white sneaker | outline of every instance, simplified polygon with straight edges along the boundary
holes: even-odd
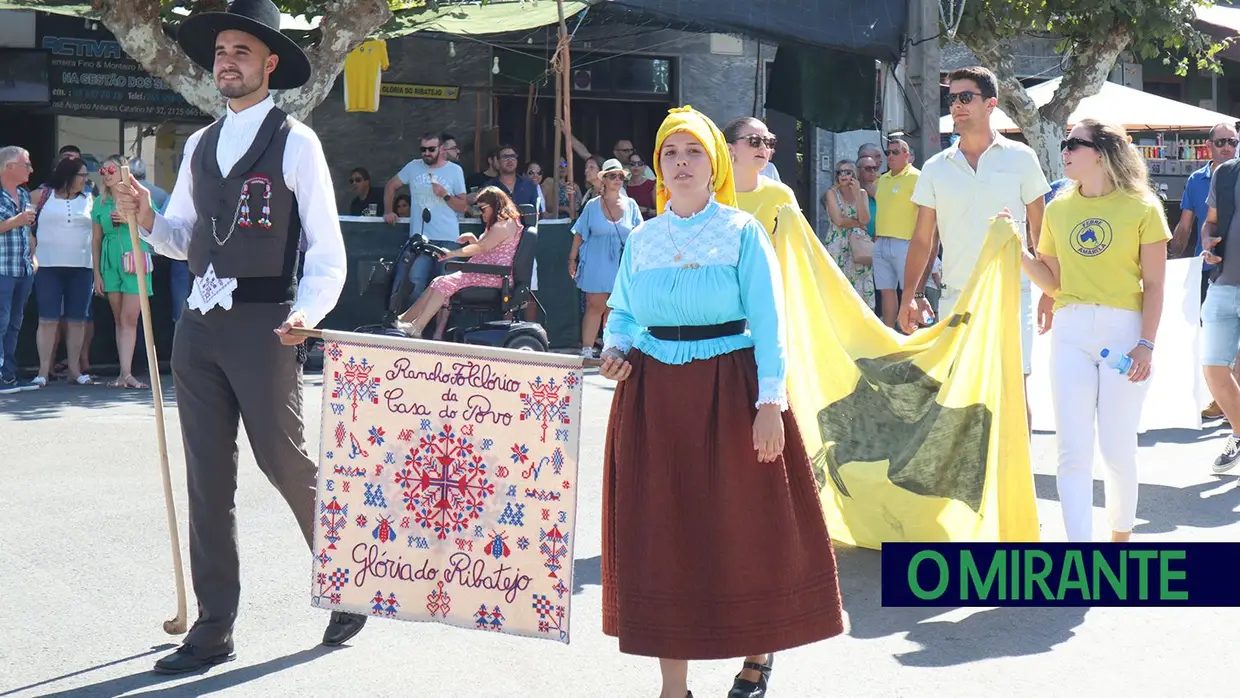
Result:
[[[595,358],[594,351],[593,347],[582,347],[580,354],[582,358]]]
[[[46,386],[48,382],[47,378],[41,376],[37,376],[31,381],[30,385],[36,389],[42,388]]]

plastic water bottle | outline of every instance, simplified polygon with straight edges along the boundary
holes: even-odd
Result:
[[[1132,359],[1126,354],[1121,352],[1117,353],[1108,348],[1101,349],[1101,357],[1107,365],[1121,374],[1127,374],[1132,365]]]

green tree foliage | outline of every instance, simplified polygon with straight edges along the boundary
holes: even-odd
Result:
[[[1197,0],[953,0],[965,3],[956,38],[997,75],[1000,85],[999,106],[1015,121],[1051,176],[1062,175],[1062,164],[1055,150],[1068,118],[1082,99],[1098,93],[1122,53],[1129,52],[1137,61],[1155,59],[1176,65],[1181,75],[1191,66],[1208,70],[1218,70],[1215,54],[1224,47],[1195,27],[1196,8],[1214,4]],[[1038,108],[1020,83],[1015,69],[1014,42],[1023,37],[1045,37],[1055,39],[1064,63],[1063,78],[1051,101]]]

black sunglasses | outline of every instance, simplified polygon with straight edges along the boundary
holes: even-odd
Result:
[[[1085,147],[1097,150],[1097,146],[1094,142],[1078,138],[1069,138],[1060,142],[1060,151],[1074,151],[1080,147]]]
[[[629,164],[629,168],[642,168],[646,167],[645,163],[641,161],[631,162]]]
[[[421,149],[422,152],[433,152],[439,149],[439,146],[422,146]]]
[[[838,177],[846,174],[850,175],[855,176],[855,172],[850,169],[840,169],[835,171],[835,175]]]
[[[947,96],[947,104],[950,108],[957,100],[963,105],[970,104],[974,97],[979,97],[984,98],[983,94],[977,92],[967,91],[955,93],[949,93]]]
[[[1233,138],[1219,138],[1213,140],[1213,145],[1217,148],[1221,148],[1229,146],[1234,147],[1240,144],[1240,140]]]
[[[757,134],[751,134],[739,138],[734,142],[746,141],[750,147],[757,148],[764,145],[768,148],[773,149],[777,146],[777,139],[774,135],[764,136]]]

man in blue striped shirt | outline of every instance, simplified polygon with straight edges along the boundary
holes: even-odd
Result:
[[[0,147],[0,348],[0,394],[8,394],[25,389],[18,382],[16,374],[16,345],[24,314],[24,310],[32,290],[35,269],[34,258],[35,243],[31,227],[35,220],[35,214],[26,185],[33,168],[27,150],[16,146]]]

